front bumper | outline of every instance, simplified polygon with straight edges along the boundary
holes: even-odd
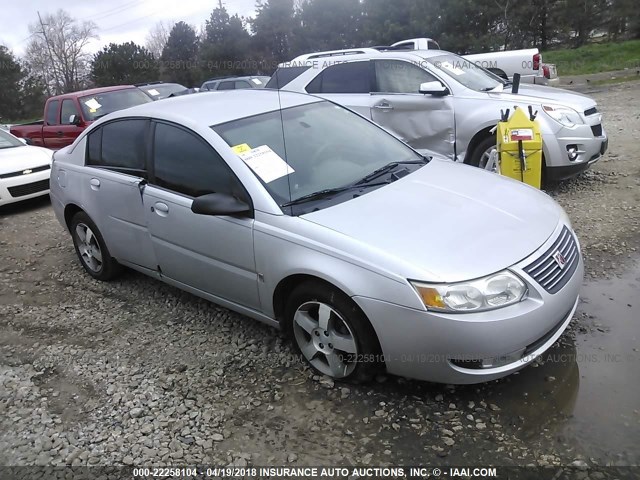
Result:
[[[608,136],[599,120],[593,120],[594,125],[584,124],[572,128],[562,127],[557,133],[543,133],[543,148],[545,159],[547,177],[552,180],[562,180],[576,175],[587,169],[601,158],[608,149]],[[577,153],[574,159],[569,154],[571,149]]]
[[[49,194],[49,180],[50,170],[45,170],[34,173],[6,178],[0,179],[0,206],[22,201]]]
[[[416,379],[441,383],[468,384],[484,382],[503,377],[526,366],[555,343],[570,323],[578,303],[579,290],[582,283],[584,267],[581,256],[574,273],[561,290],[554,294],[548,293],[524,271],[525,267],[549,249],[560,233],[562,224],[549,240],[535,253],[512,268],[527,284],[529,291],[528,298],[515,305],[487,312],[463,314],[444,314],[403,307],[375,299],[360,297],[353,297],[372,323],[381,345],[384,362],[389,373]]]

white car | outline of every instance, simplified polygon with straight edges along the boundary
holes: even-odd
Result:
[[[0,206],[40,196],[49,194],[49,180],[53,151],[44,148],[27,145],[21,140],[0,128]]]

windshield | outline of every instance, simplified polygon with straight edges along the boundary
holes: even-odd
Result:
[[[152,101],[149,97],[137,88],[128,88],[130,89],[117,90],[79,98],[79,100],[85,120],[92,121],[113,112]]]
[[[329,102],[319,102],[254,116],[212,127],[247,163],[261,180],[274,199],[281,205],[320,191],[352,185],[378,169],[392,162],[407,162],[424,160],[419,154],[384,130],[346,109]],[[261,168],[280,164],[284,159],[288,165],[284,164],[284,171],[271,175]],[[261,155],[258,165],[251,163],[247,156],[256,156]]]
[[[466,87],[476,91],[490,91],[496,89],[501,90],[504,86],[504,82],[474,63],[459,56],[452,54],[446,54],[424,59],[441,72],[447,75]]]
[[[18,139],[12,135],[6,132],[2,129],[0,129],[0,149],[14,148],[24,146],[24,144]]]
[[[178,84],[158,84],[154,85],[150,85],[139,87],[153,99],[156,100],[163,99],[168,97],[172,94],[184,91],[188,89],[182,85]]]

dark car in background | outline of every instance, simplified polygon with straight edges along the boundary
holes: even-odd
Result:
[[[176,83],[154,82],[138,84],[135,85],[153,100],[159,100],[188,93],[191,93],[188,88],[180,84]]]
[[[258,88],[265,88],[266,84],[270,80],[270,76],[232,76],[230,77],[223,77],[208,79],[201,87],[201,91],[232,90]]]

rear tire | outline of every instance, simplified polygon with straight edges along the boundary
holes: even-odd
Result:
[[[322,282],[310,281],[302,284],[295,288],[289,297],[285,310],[285,328],[297,352],[317,372],[337,380],[359,383],[369,381],[382,365],[379,343],[372,327],[365,315],[349,297],[340,291]]]
[[[85,212],[78,212],[73,217],[70,224],[70,229],[76,253],[83,267],[87,273],[97,280],[106,281],[113,279],[122,271],[122,268],[110,254],[102,236],[96,225]]]

